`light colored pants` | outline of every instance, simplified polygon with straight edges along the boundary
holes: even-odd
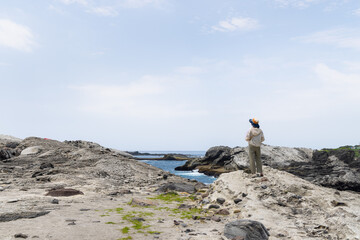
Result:
[[[250,169],[252,174],[255,174],[257,169],[257,172],[261,174],[262,174],[262,167],[261,156],[261,152],[260,147],[253,146],[249,144],[249,151]],[[256,164],[256,168],[255,170],[255,166]]]

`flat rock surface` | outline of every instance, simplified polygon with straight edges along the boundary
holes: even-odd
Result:
[[[240,209],[236,216],[240,219],[247,219],[261,222],[269,231],[270,235],[270,239],[291,239],[295,240],[312,239],[360,239],[360,194],[355,192],[345,191],[338,191],[334,189],[318,186],[286,172],[266,167],[264,168],[265,177],[253,177],[241,170],[221,175],[211,186],[209,194],[203,201],[208,202],[214,202],[220,197],[227,199],[224,204],[231,212]],[[243,199],[235,205],[234,199]]]

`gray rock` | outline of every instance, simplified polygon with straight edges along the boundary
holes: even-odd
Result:
[[[29,147],[23,150],[20,155],[31,155],[36,154],[40,152],[42,148],[39,146],[31,146],[33,147]]]
[[[245,240],[268,240],[270,235],[269,233],[263,224],[259,222],[245,219],[241,220],[237,220],[232,222],[230,222],[225,225],[224,234],[227,238],[232,239],[239,236],[240,237],[244,237]]]
[[[51,163],[43,163],[40,165],[40,169],[50,168],[54,168],[54,165]]]
[[[223,198],[217,198],[216,201],[220,204],[226,203],[224,202],[227,201]]]
[[[212,221],[219,222],[221,221],[221,218],[218,216],[212,216],[211,219]]]
[[[161,192],[176,191],[181,192],[194,193],[196,192],[196,188],[195,188],[194,184],[178,183],[166,183],[156,190]]]
[[[216,214],[223,215],[230,215],[230,212],[226,209],[222,209],[218,211],[217,210]]]
[[[220,207],[221,206],[214,204],[212,204],[207,208],[212,209],[219,209]]]
[[[235,200],[234,198],[234,203],[237,204],[240,202],[242,202],[242,199],[238,198],[236,198]]]
[[[0,222],[6,222],[13,221],[15,220],[24,218],[29,219],[39,217],[45,215],[49,213],[49,211],[41,211],[39,212],[24,212],[12,213],[8,213],[0,214]]]
[[[24,238],[24,239],[28,238],[28,235],[20,233],[16,234],[13,236],[16,238]]]
[[[78,190],[69,188],[63,188],[59,189],[54,189],[47,192],[46,196],[51,196],[56,197],[63,196],[68,197],[66,196],[83,195],[84,193]]]

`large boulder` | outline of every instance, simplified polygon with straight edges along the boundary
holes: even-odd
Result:
[[[270,234],[262,223],[256,221],[244,219],[227,223],[225,226],[224,234],[227,238],[232,239],[236,238],[237,237],[241,237],[245,240],[266,240],[269,238]]]
[[[288,166],[279,169],[286,171],[322,186],[334,188],[341,190],[351,190],[360,192],[360,159],[355,157],[355,152],[351,150],[338,149],[340,150],[322,151],[315,151],[310,162],[293,162]]]

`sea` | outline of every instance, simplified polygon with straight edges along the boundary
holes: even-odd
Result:
[[[139,160],[141,161],[179,176],[189,179],[194,179],[205,184],[210,184],[214,182],[216,178],[212,176],[208,176],[202,173],[199,173],[198,170],[188,171],[176,171],[175,169],[176,167],[184,165],[186,161],[161,160]],[[203,157],[206,152],[204,151],[139,151],[142,153],[149,153],[155,155],[134,155],[134,157],[153,158],[160,158],[167,154],[181,154],[196,158],[197,157]]]

